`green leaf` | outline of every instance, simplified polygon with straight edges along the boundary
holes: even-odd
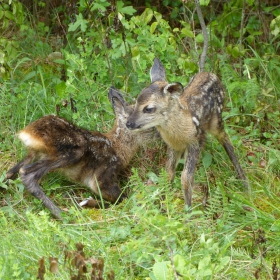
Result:
[[[21,81],[23,82],[27,81],[31,79],[37,75],[36,71],[32,71],[30,72],[24,76],[23,80]]]
[[[140,19],[141,22],[145,22],[147,24],[150,22],[153,17],[153,15],[154,15],[152,10],[150,8],[146,8],[144,12],[141,14]]]
[[[56,90],[57,95],[61,98],[65,98],[66,87],[66,83],[64,82],[60,82],[62,83],[57,84],[55,88]]]
[[[160,22],[162,18],[162,14],[159,13],[155,11],[153,13],[157,21]]]
[[[173,259],[174,261],[174,265],[176,269],[176,271],[177,271],[182,275],[187,274],[188,271],[187,270],[186,264],[187,264],[185,259],[180,255],[176,254]]]
[[[277,36],[279,34],[280,30],[280,15],[278,16],[274,19],[271,21],[270,26],[271,31],[272,35]]]
[[[4,53],[0,51],[0,64],[4,64],[5,60],[5,58],[4,60],[5,54]]]
[[[76,22],[74,24],[70,24],[69,27],[68,31],[76,31],[78,27],[80,27],[82,32],[85,32],[87,27],[87,20],[84,19],[82,14],[80,12],[79,15],[76,16]]]
[[[155,173],[151,172],[150,171],[147,175],[150,180],[155,183],[157,183],[159,179],[157,175]]]
[[[203,6],[208,6],[208,5],[210,2],[210,0],[200,0],[200,5]]]
[[[199,261],[198,268],[199,270],[203,270],[209,267],[211,261],[211,257],[209,254],[205,256]]]
[[[124,14],[132,15],[137,11],[131,6],[129,6],[123,7],[124,3],[121,1],[117,1],[117,6],[116,4],[117,11]]]
[[[190,29],[186,28],[182,28],[181,33],[182,34],[188,37],[193,38],[194,38],[194,34],[193,33]]]
[[[133,47],[131,47],[131,53],[133,58],[138,56],[140,53],[139,48],[137,45]]]
[[[205,152],[202,159],[203,164],[205,169],[209,168],[211,166],[212,162],[212,155],[209,153]]]
[[[102,0],[98,0],[100,1],[93,1],[94,4],[93,5],[90,10],[92,11],[96,10],[100,10],[100,11],[104,12],[106,11],[106,7],[110,6],[111,4],[106,1]]]
[[[14,16],[12,12],[8,11],[5,11],[5,17],[9,19],[10,20],[14,20]]]
[[[224,256],[226,257],[223,257],[219,259],[220,261],[221,262],[217,265],[216,265],[214,270],[215,274],[220,271],[229,263],[230,259],[230,257],[228,256]]]
[[[153,34],[158,24],[158,22],[153,22],[150,28],[150,33]]]
[[[17,61],[17,63],[13,70],[13,72],[15,72],[17,68],[21,66],[22,65],[23,65],[27,62],[31,61],[31,59],[27,57],[25,57]]]
[[[202,34],[201,33],[199,34],[195,37],[196,42],[199,43],[203,43],[204,42],[204,38]]]
[[[238,46],[236,46],[232,48],[232,52],[231,53],[234,58],[238,58],[241,54]]]
[[[158,262],[154,264],[153,269],[153,273],[156,279],[159,280],[166,280],[168,279],[167,276],[168,271],[167,264],[168,263],[170,262],[164,261],[162,262]]]
[[[220,264],[218,266],[216,271],[223,269],[229,262],[230,261],[230,257],[229,256],[225,256],[225,257],[220,258]]]
[[[200,238],[200,243],[203,243],[201,244],[205,243],[205,235],[203,232]]]

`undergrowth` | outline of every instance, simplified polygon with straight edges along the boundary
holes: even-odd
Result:
[[[108,88],[113,85],[124,92],[125,99],[132,103],[143,87],[149,83],[149,71],[154,57],[159,57],[166,67],[168,80],[181,82],[184,86],[198,70],[198,61],[203,40],[201,33],[197,29],[198,25],[193,3],[185,4],[184,15],[175,21],[176,16],[182,15],[183,7],[180,2],[169,3],[173,8],[173,18],[169,21],[152,6],[139,13],[119,0],[112,11],[107,1],[80,1],[79,13],[64,26],[65,38],[57,37],[54,45],[51,30],[42,23],[37,25],[23,18],[23,7],[16,1],[7,1],[0,8],[1,19],[4,23],[1,33],[4,39],[0,43],[0,109],[0,192],[0,279],[63,279],[279,279],[280,185],[279,77],[280,73],[278,28],[279,8],[257,7],[253,1],[229,1],[224,5],[224,12],[206,14],[211,39],[206,69],[219,75],[227,92],[223,116],[227,130],[241,163],[250,181],[250,192],[244,193],[224,150],[210,135],[196,170],[193,209],[191,213],[185,209],[180,179],[183,162],[179,164],[174,183],[169,185],[164,168],[166,157],[166,145],[158,142],[142,149],[121,177],[121,185],[129,195],[121,204],[105,209],[85,209],[78,206],[80,201],[92,195],[89,191],[52,173],[44,177],[41,184],[47,195],[65,211],[62,223],[53,219],[39,201],[27,194],[20,180],[5,181],[5,172],[23,157],[25,152],[16,137],[17,131],[47,113],[60,115],[89,130],[108,131],[113,123],[114,114],[107,97]],[[256,33],[254,26],[260,26],[261,18],[250,12],[260,8],[271,12],[275,18],[265,18],[266,22],[271,21],[271,26],[266,43],[263,30]],[[247,29],[242,36],[239,29],[241,17],[236,16],[242,10],[249,13],[243,26]],[[6,31],[8,26],[13,28],[13,32]]]

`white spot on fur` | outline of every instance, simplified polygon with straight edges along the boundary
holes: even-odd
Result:
[[[113,162],[117,162],[118,158],[116,156],[112,156],[110,161]]]
[[[196,126],[199,126],[199,122],[197,118],[196,117],[192,117],[192,119]]]
[[[91,137],[93,138],[91,139],[93,139],[98,142],[104,142],[107,144],[105,145],[111,146],[111,141],[106,137],[107,138],[103,137],[100,137],[95,135]]]

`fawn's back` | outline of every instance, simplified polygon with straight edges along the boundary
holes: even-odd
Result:
[[[75,156],[75,162],[70,165],[59,167],[58,171],[62,173],[71,180],[83,183],[87,183],[91,180],[90,188],[95,192],[98,192],[97,185],[92,178],[96,177],[97,180],[105,180],[100,177],[105,175],[103,171],[109,166],[114,166],[115,170],[121,169],[123,164],[115,150],[110,139],[106,136],[99,132],[91,132],[76,126],[64,119],[53,115],[48,115],[30,124],[23,130],[19,132],[19,137],[28,149],[33,159],[31,160],[46,159],[51,161],[55,161],[72,155],[73,160]],[[110,178],[111,181],[117,178]]]

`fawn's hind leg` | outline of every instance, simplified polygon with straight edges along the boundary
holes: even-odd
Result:
[[[54,159],[50,158],[45,158],[37,161],[31,164],[23,166],[19,171],[22,181],[26,188],[31,194],[37,198],[42,201],[43,205],[50,210],[50,211],[56,218],[61,219],[61,211],[53,202],[50,198],[48,198],[42,189],[39,185],[39,181],[42,177],[44,175],[51,170],[67,166],[75,163],[79,161],[83,151],[78,150],[78,151],[71,153],[66,154],[60,157]]]
[[[217,137],[219,141],[223,146],[232,163],[233,164],[236,171],[240,180],[243,182],[244,187],[246,191],[249,190],[249,186],[248,181],[240,164],[236,155],[234,151],[234,147],[233,147],[229,138],[225,131],[222,131]]]
[[[26,157],[13,167],[9,170],[8,171],[6,175],[6,179],[13,179],[11,180],[15,179],[16,176],[19,172],[20,168],[28,164],[33,161],[34,157],[35,156],[31,153],[29,153]]]

